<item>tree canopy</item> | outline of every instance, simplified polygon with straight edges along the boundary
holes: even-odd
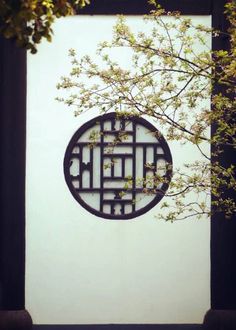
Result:
[[[235,173],[235,164],[223,164],[220,160],[224,155],[225,149],[235,150],[235,116],[236,106],[235,93],[236,71],[236,2],[230,2],[226,4],[226,11],[230,25],[227,34],[230,44],[229,50],[212,51],[207,44],[210,37],[218,38],[225,32],[217,31],[199,24],[195,25],[190,18],[183,17],[179,12],[167,12],[152,0],[151,2],[156,8],[143,18],[147,23],[151,22],[152,28],[149,34],[141,32],[135,35],[129,27],[124,17],[120,16],[114,28],[113,39],[109,42],[101,42],[98,48],[98,53],[103,63],[101,67],[89,56],[78,58],[74,49],[69,50],[72,66],[70,74],[62,78],[57,87],[67,93],[56,99],[74,109],[75,117],[84,112],[99,109],[101,114],[116,110],[117,116],[145,116],[155,121],[161,126],[165,137],[170,141],[176,141],[183,145],[189,143],[195,147],[198,154],[198,159],[193,161],[186,156],[186,162],[182,167],[173,169],[173,176],[166,197],[161,204],[162,212],[159,217],[168,221],[180,220],[195,217],[209,216],[214,212],[223,212],[225,216],[230,218],[235,214],[236,208],[231,192],[236,190]],[[110,49],[127,48],[132,52],[132,69],[123,68],[110,56]],[[140,178],[144,181],[151,179],[154,183],[154,189],[146,189],[147,194],[157,194],[157,185],[166,178],[156,173],[152,178]],[[90,83],[84,83],[84,77],[89,78]],[[209,145],[213,146],[210,154]],[[209,127],[213,127],[211,134]],[[124,186],[124,193],[128,188]],[[209,203],[212,195],[212,204]],[[211,97],[211,110],[209,103]]]
[[[15,40],[17,45],[29,49],[32,53],[36,53],[37,49],[37,44],[40,43],[41,39],[45,38],[49,41],[51,41],[53,31],[52,30],[51,26],[55,18],[74,14],[76,12],[90,2],[87,0],[33,0],[0,0],[0,33],[6,38]]]

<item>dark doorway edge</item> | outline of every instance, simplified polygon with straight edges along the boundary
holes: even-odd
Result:
[[[0,330],[31,330],[32,328],[32,320],[30,314],[25,310],[18,310],[14,311],[0,311]]]
[[[0,124],[0,161],[1,165],[0,178],[0,290],[0,309],[5,310],[20,310],[24,309],[25,256],[25,157],[26,123],[26,51],[22,49],[17,48],[13,42],[0,37]]]

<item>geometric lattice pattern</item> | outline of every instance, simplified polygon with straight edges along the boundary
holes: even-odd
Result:
[[[67,184],[74,198],[85,208],[90,212],[100,217],[108,219],[129,219],[134,218],[146,212],[158,203],[164,195],[167,189],[171,178],[172,170],[172,158],[168,145],[163,137],[152,124],[140,117],[120,117],[119,119],[115,113],[109,113],[91,120],[78,129],[72,138],[67,148],[64,161],[64,171]]]

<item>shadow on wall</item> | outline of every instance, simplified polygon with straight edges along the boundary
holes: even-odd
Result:
[[[130,324],[128,325],[123,325],[117,324],[111,325],[107,324],[109,325],[37,325],[33,326],[33,330],[203,330],[203,329],[202,325],[196,324],[177,324],[179,325],[172,324],[168,324],[154,325],[156,324],[142,325],[137,324],[135,325]]]

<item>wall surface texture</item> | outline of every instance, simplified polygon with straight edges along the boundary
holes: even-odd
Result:
[[[72,111],[54,100],[60,93],[55,89],[61,75],[66,75],[70,69],[70,60],[67,55],[70,48],[76,49],[79,55],[94,54],[98,41],[110,39],[112,35],[112,26],[117,18],[110,16],[77,16],[58,20],[54,27],[53,43],[41,43],[37,55],[28,55],[27,96],[27,129],[26,224],[27,241],[26,254],[26,307],[29,311],[35,324],[95,324],[118,323],[201,323],[204,315],[210,306],[210,267],[209,252],[210,244],[209,221],[204,219],[200,220],[182,221],[171,224],[155,220],[155,214],[160,210],[158,205],[144,215],[130,221],[111,221],[96,217],[85,210],[74,200],[67,187],[63,173],[63,158],[69,141],[76,130],[84,123],[99,113],[87,113],[75,118]],[[196,159],[195,148],[169,143],[175,167],[181,166],[186,158]],[[144,30],[149,28],[137,17],[129,16],[128,22],[136,30]],[[125,67],[129,53],[117,51],[115,55]],[[194,21],[210,25],[210,17],[195,16]],[[163,130],[155,123],[159,131]]]

